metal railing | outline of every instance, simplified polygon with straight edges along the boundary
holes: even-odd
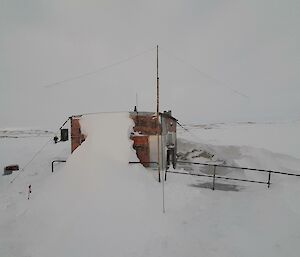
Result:
[[[52,174],[54,171],[54,163],[59,163],[66,162],[66,160],[54,160],[53,162],[52,160],[51,166]]]
[[[213,175],[202,174],[183,172],[166,170],[166,175],[167,173],[180,174],[207,177],[213,178],[212,186],[212,190],[216,189],[215,188],[215,182],[217,178],[220,179],[238,181],[255,183],[264,184],[268,185],[268,188],[270,188],[271,182],[271,174],[278,174],[292,176],[299,176],[300,178],[300,174],[291,173],[272,170],[260,169],[245,167],[239,167],[226,165],[214,164],[195,162],[180,161],[176,160],[178,164],[188,164],[201,165],[206,166],[213,167]],[[226,168],[245,170],[252,171],[256,171],[261,172],[268,173],[268,181],[263,181],[244,179],[233,178],[222,176],[216,175],[216,171],[217,167]]]
[[[270,189],[271,181],[271,174],[278,174],[292,176],[300,177],[300,171],[299,174],[284,172],[272,170],[261,169],[245,167],[230,166],[228,165],[214,164],[197,162],[179,161],[177,159],[177,164],[189,164],[200,165],[204,166],[213,167],[213,175],[185,172],[184,172],[173,170],[172,171],[167,168],[165,174],[165,181],[167,178],[167,173],[176,174],[189,175],[193,176],[206,177],[213,178],[212,185],[212,190],[215,190],[216,179],[220,179],[236,181],[255,183],[262,184],[266,184]],[[235,169],[252,171],[256,171],[266,173],[268,173],[268,179],[267,181],[263,181],[246,179],[235,178],[222,176],[217,175],[216,172],[217,167],[222,168],[228,168]],[[129,164],[143,164],[139,161],[130,161]],[[156,162],[144,162],[142,163],[153,164],[159,164]]]

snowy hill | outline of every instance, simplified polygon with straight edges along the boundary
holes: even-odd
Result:
[[[300,249],[299,243],[300,233],[300,201],[298,197],[300,190],[300,178],[276,175],[272,179],[272,184],[269,190],[266,186],[239,182],[229,183],[218,181],[220,189],[213,191],[202,185],[211,182],[210,179],[170,174],[165,185],[166,214],[162,214],[162,185],[156,181],[156,171],[148,170],[139,165],[129,166],[128,161],[137,160],[129,136],[133,125],[127,114],[114,114],[88,115],[81,123],[87,139],[68,159],[66,165],[60,163],[52,175],[50,168],[51,159],[68,157],[69,144],[50,145],[42,151],[39,157],[10,184],[15,175],[1,176],[0,181],[0,256],[18,256],[22,257],[49,256],[132,256],[203,256],[207,257],[244,256],[298,256]],[[190,132],[179,130],[179,151],[188,158],[205,158],[237,165],[259,168],[269,168],[297,173],[300,169],[300,160],[296,150],[299,145],[298,133],[300,122],[280,124],[230,124],[188,127]],[[7,153],[1,164],[16,161],[23,165],[35,151],[46,142],[46,138],[2,138],[0,148],[1,154]],[[218,170],[229,175],[261,179],[263,174],[236,171]],[[27,188],[30,183],[33,189],[30,200],[27,200]],[[237,190],[230,190],[234,185]]]

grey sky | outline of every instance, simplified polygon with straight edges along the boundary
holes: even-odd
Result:
[[[83,78],[48,88],[45,85],[97,69],[154,47],[160,44],[160,76],[162,109],[172,109],[175,116],[183,122],[190,123],[213,121],[230,121],[300,119],[300,46],[300,2],[296,0],[279,1],[275,0],[223,1],[211,0],[127,1],[97,0],[73,1],[54,0],[50,1],[32,0],[22,1],[0,0],[0,128],[9,127],[45,127],[54,128],[68,116],[72,114],[100,111],[125,111],[133,108],[135,101],[135,94],[138,93],[140,110],[155,110],[155,50],[151,51],[131,61]],[[241,97],[233,90],[246,94],[248,98]],[[173,57],[174,55],[186,62],[184,63]],[[197,72],[192,66],[196,67],[201,72]],[[213,80],[202,74],[208,74]]]

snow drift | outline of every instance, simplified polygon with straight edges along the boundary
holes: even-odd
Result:
[[[41,257],[53,256],[62,257],[102,256],[115,257],[156,256],[177,257],[188,256],[195,257],[270,256],[274,257],[289,256],[299,257],[300,222],[299,179],[276,176],[269,190],[264,186],[254,184],[240,185],[243,189],[237,192],[229,191],[214,191],[195,186],[204,180],[199,178],[169,174],[166,185],[166,215],[161,212],[161,184],[157,183],[155,171],[145,169],[140,165],[128,166],[128,160],[137,160],[129,136],[133,124],[128,114],[114,114],[88,115],[82,121],[81,127],[88,138],[69,158],[64,169],[47,176],[43,182],[37,180],[33,187],[32,197],[28,202],[22,193],[16,198],[11,198],[1,213],[0,229],[0,256],[11,257]],[[273,164],[275,169],[288,169],[295,172],[300,163],[298,159],[276,154],[253,147],[207,145],[217,157],[220,156],[233,162],[251,166]],[[18,187],[34,177],[22,175],[13,186]],[[195,143],[188,143],[194,148],[199,146]],[[6,217],[3,223],[2,214]]]
[[[90,115],[83,118],[81,124],[83,131],[87,136],[86,141],[70,156],[64,169],[49,179],[43,189],[38,192],[34,192],[31,199],[27,210],[16,222],[18,230],[14,236],[19,239],[12,244],[18,247],[17,256],[134,256],[136,239],[140,238],[139,243],[151,240],[147,235],[151,230],[151,235],[155,234],[155,228],[147,222],[146,216],[155,208],[159,214],[159,191],[153,176],[146,173],[145,169],[140,166],[129,166],[128,161],[137,159],[135,153],[131,146],[132,142],[129,138],[130,130],[133,125],[127,114],[103,114],[101,115]]]

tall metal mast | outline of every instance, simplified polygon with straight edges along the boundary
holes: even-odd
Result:
[[[156,55],[157,63],[157,77],[156,82],[157,90],[157,143],[158,161],[158,179],[159,183],[161,181],[160,170],[161,167],[160,166],[161,163],[160,158],[160,129],[159,120],[160,122],[159,115],[159,83],[158,62],[158,44],[157,46],[157,57]]]

